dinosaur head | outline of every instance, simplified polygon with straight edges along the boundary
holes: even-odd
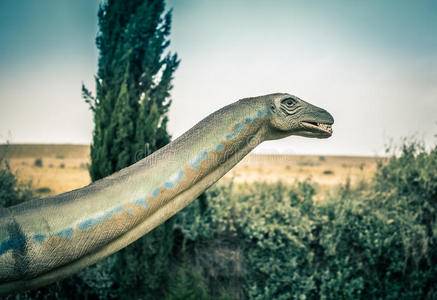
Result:
[[[293,95],[285,94],[273,94],[269,99],[269,108],[272,113],[270,121],[271,132],[270,137],[272,139],[276,139],[291,135],[295,135],[307,137],[324,138],[329,138],[332,134],[332,125],[334,121],[333,117],[325,110],[310,104]]]

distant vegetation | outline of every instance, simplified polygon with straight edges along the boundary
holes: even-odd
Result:
[[[43,167],[43,162],[41,158],[37,158],[36,160],[35,158],[34,165],[34,166],[39,167],[41,167],[39,168]]]
[[[414,143],[403,146],[401,155],[380,164],[372,181],[352,189],[348,181],[339,188],[328,192],[325,201],[313,202],[319,188],[310,181],[298,182],[291,186],[281,184],[227,184],[217,185],[174,217],[172,229],[166,232],[169,247],[168,261],[160,262],[161,272],[157,278],[146,268],[142,270],[154,284],[143,297],[147,299],[158,299],[157,295],[163,293],[162,299],[428,299],[437,298],[437,174],[437,147],[428,152]],[[121,290],[119,278],[132,283],[132,289],[140,288],[132,275],[142,257],[129,257],[119,268],[117,277],[98,264],[85,272],[40,290],[21,294],[23,298],[42,299],[49,294],[54,298],[67,298],[76,293],[82,297],[107,299],[129,297],[127,292]],[[21,190],[13,187],[15,183],[7,169],[2,169],[1,176],[9,180],[1,180],[2,186],[1,203],[12,203],[11,196],[5,201],[4,195],[11,195],[21,201],[26,198]],[[160,247],[145,249],[151,255]]]
[[[0,144],[0,158],[8,159],[13,158],[21,158],[36,157],[36,155],[41,158],[55,158],[59,159],[70,158],[80,158],[89,156],[89,145],[82,145],[60,144]]]
[[[51,189],[48,187],[42,187],[35,189],[35,192],[38,194],[47,194],[51,193]]]

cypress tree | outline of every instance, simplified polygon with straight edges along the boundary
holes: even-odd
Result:
[[[82,85],[83,96],[93,112],[95,124],[91,149],[91,164],[89,170],[91,178],[95,181],[132,164],[168,143],[171,138],[167,131],[167,113],[171,103],[169,92],[172,88],[173,75],[179,63],[177,55],[169,53],[164,55],[168,46],[171,23],[171,10],[166,12],[164,0],[109,0],[100,6],[98,15],[99,23],[99,32],[96,42],[99,51],[98,72],[95,78],[96,86],[96,96],[92,95],[86,87]],[[156,299],[162,297],[168,281],[168,269],[173,240],[172,233],[172,222],[168,221],[147,235],[109,258],[88,269],[81,277],[87,287],[93,289],[86,294],[104,297],[111,295],[117,298],[143,298]]]
[[[86,87],[82,86],[83,97],[93,111],[95,124],[91,149],[91,165],[89,171],[93,181],[100,179],[136,162],[137,160],[167,144],[170,140],[170,136],[167,132],[167,113],[170,105],[169,92],[172,87],[173,74],[179,63],[177,55],[170,53],[163,55],[169,45],[169,38],[171,23],[171,10],[164,14],[165,5],[163,0],[109,0],[100,7],[98,15],[100,29],[96,42],[99,51],[98,72],[95,79],[96,83],[96,96],[92,95]],[[148,154],[143,151],[147,144]]]

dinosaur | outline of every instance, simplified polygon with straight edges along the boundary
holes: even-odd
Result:
[[[168,219],[190,203],[237,164],[242,158],[263,141],[283,138],[292,135],[320,138],[329,138],[332,134],[333,117],[325,110],[310,104],[293,95],[281,93],[242,99],[211,114],[178,138],[154,153],[132,165],[82,188],[48,198],[36,199],[14,206],[0,210],[0,295],[36,288],[69,276],[130,244]]]

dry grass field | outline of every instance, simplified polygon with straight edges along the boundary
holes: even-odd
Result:
[[[84,186],[90,183],[90,177],[88,173],[89,153],[89,145],[50,145],[28,144],[14,144],[12,145],[0,145],[0,158],[5,158],[9,163],[11,168],[16,174],[19,179],[24,182],[31,182],[34,189],[40,191],[41,196],[52,195],[64,192]]]
[[[237,183],[246,182],[273,182],[281,180],[286,183],[292,183],[296,180],[302,180],[309,178],[318,183],[321,188],[325,190],[336,185],[344,184],[349,177],[352,185],[370,178],[375,171],[377,162],[382,158],[366,157],[340,156],[279,155],[262,155],[250,154],[225,176],[223,180],[232,180]],[[91,183],[87,168],[90,161],[88,145],[50,145],[28,144],[13,144],[11,145],[0,145],[0,158],[7,159],[12,169],[23,182],[31,182],[34,189],[38,191],[41,196],[53,195],[81,187]]]

